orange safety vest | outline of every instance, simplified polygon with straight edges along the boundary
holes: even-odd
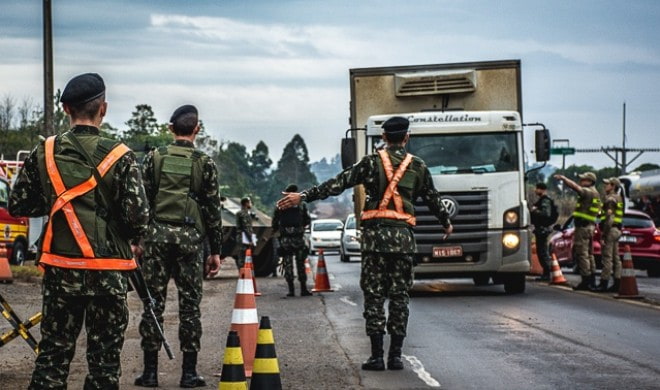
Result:
[[[408,152],[395,173],[392,164],[388,154],[386,150],[382,149],[378,151],[381,158],[384,170],[388,181],[389,181],[384,194],[379,204],[378,210],[364,210],[361,215],[361,220],[366,220],[380,218],[400,220],[404,221],[410,225],[415,227],[416,221],[415,216],[405,212],[403,206],[403,201],[397,186],[414,156]],[[387,208],[391,200],[394,202],[395,210]]]
[[[97,258],[95,253],[71,203],[74,199],[95,189],[98,184],[94,175],[85,181],[71,188],[66,188],[55,161],[54,155],[55,135],[45,140],[45,162],[49,178],[53,186],[57,198],[52,206],[43,240],[42,253],[38,263],[64,268],[92,270],[132,270],[138,267],[134,259],[108,258]],[[53,217],[59,210],[63,212],[69,227],[84,257],[74,258],[51,253],[51,245],[53,237],[52,224]],[[102,178],[118,160],[131,149],[120,143],[108,153],[96,168]]]

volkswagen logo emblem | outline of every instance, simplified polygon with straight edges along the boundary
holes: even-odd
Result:
[[[458,203],[453,198],[449,197],[441,197],[441,202],[445,209],[447,210],[449,218],[452,218],[458,214]]]

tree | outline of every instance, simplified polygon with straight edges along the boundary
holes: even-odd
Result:
[[[219,176],[219,182],[223,196],[242,197],[250,193],[247,175],[245,173],[249,171],[248,156],[245,146],[241,144],[233,142],[222,143],[219,148],[215,159],[218,166]]]
[[[155,117],[151,106],[147,104],[138,104],[132,114],[132,117],[126,123],[128,129],[124,135],[129,138],[144,136],[155,135],[159,134],[159,127],[157,119]]]
[[[251,181],[253,189],[264,188],[268,187],[269,171],[273,161],[269,158],[269,150],[267,145],[263,141],[259,141],[255,148],[252,152],[248,160],[249,164]]]
[[[660,169],[660,165],[652,163],[645,163],[643,164],[642,164],[635,169],[635,171],[641,171],[639,172],[651,170]]]
[[[264,200],[267,204],[274,203],[279,197],[281,192],[288,184],[292,183],[296,184],[299,188],[307,188],[317,184],[316,176],[310,171],[309,157],[307,148],[303,138],[297,133],[285,147],[281,158],[278,162],[276,170],[273,172],[270,192]]]

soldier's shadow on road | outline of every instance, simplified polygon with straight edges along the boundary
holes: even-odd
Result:
[[[495,297],[508,295],[504,291],[502,285],[498,285],[476,286],[472,283],[466,282],[462,283],[441,281],[426,281],[422,282],[416,282],[410,292],[410,297],[456,297],[491,296]]]

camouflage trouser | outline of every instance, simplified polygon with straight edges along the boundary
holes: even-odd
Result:
[[[283,259],[284,277],[287,282],[293,282],[294,278],[293,267],[293,259],[295,255],[296,268],[299,282],[304,283],[307,279],[304,262],[308,254],[309,250],[305,243],[302,235],[298,236],[283,236],[280,239],[281,250],[283,254]]]
[[[245,264],[246,252],[247,249],[252,248],[248,245],[241,245],[241,247],[238,254],[236,259],[235,260],[237,267],[240,270],[244,265]]]
[[[612,270],[614,266],[614,278],[619,279],[621,278],[621,260],[619,254],[619,248],[618,239],[620,238],[621,234],[620,230],[613,226],[603,238],[603,245],[601,250],[602,260],[602,265],[601,280],[608,280],[612,274]]]
[[[70,363],[74,355],[77,339],[84,323],[87,336],[87,349],[86,353],[89,372],[85,379],[84,389],[118,389],[121,372],[120,355],[124,340],[124,333],[128,323],[129,315],[125,296],[60,296],[44,295],[43,300],[43,318],[41,324],[41,340],[39,344],[40,351],[37,358],[29,389],[66,389]]]
[[[411,254],[388,253],[377,253],[363,252],[360,285],[364,295],[364,310],[363,315],[366,321],[366,335],[384,334],[386,326],[388,334],[405,336],[406,332],[409,313],[409,291],[413,284],[413,258]],[[384,306],[385,302],[389,298],[388,310],[389,316],[386,321]]]
[[[573,240],[573,247],[574,259],[578,266],[580,275],[584,277],[594,274],[596,269],[595,259],[593,255],[593,236],[595,228],[594,224],[589,224],[585,226],[579,226],[575,228]]]
[[[155,313],[162,328],[163,325],[163,315],[166,300],[168,283],[170,278],[174,279],[178,292],[180,350],[184,352],[194,352],[200,350],[200,340],[202,332],[201,315],[199,307],[202,297],[203,263],[200,245],[182,245],[162,243],[151,243],[147,242],[145,246],[145,254],[142,263],[142,267],[146,283],[155,301]],[[142,349],[146,351],[156,351],[160,349],[162,342],[150,315],[143,313],[140,325],[141,343]]]

